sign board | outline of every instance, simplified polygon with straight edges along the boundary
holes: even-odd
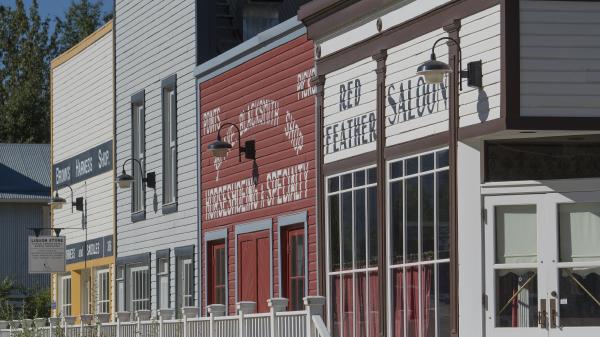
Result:
[[[88,240],[87,241],[70,244],[66,247],[66,263],[69,264],[87,260],[87,261],[104,257],[113,256],[113,235]]]
[[[28,269],[29,273],[40,273],[65,272],[65,252],[66,238],[63,236],[59,237],[49,236],[28,236]]]
[[[68,159],[62,161],[53,165],[52,176],[54,189],[57,189],[80,182],[105,172],[112,170],[113,142],[111,140]]]

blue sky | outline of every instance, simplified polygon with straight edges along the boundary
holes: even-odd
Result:
[[[44,17],[49,16],[53,21],[56,16],[60,17],[64,17],[64,14],[69,6],[74,0],[38,0],[40,11],[41,16]],[[113,0],[90,0],[93,2],[98,1],[102,3],[103,7],[102,9],[104,13],[112,11],[112,6]],[[14,7],[15,0],[0,0],[0,5]],[[32,1],[30,0],[24,0],[27,8],[29,7]],[[52,23],[52,28],[54,25]]]

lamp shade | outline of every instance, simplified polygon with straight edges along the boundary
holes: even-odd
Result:
[[[63,205],[66,203],[66,199],[63,198],[58,195],[58,192],[55,192],[55,195],[51,198],[51,202],[49,204],[52,208],[57,209],[62,209]]]
[[[223,141],[219,138],[216,141],[208,145],[208,150],[216,157],[225,157],[230,149],[232,148],[232,145],[228,143]]]
[[[121,174],[117,177],[116,181],[120,188],[126,189],[130,188],[134,180],[134,178],[130,175],[129,175],[123,170]]]
[[[452,71],[448,64],[436,60],[432,58],[419,66],[417,70],[417,75],[422,75],[424,78],[426,83],[431,84],[438,84],[442,83],[445,75],[452,72]]]

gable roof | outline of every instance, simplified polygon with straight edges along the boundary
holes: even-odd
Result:
[[[0,202],[9,200],[14,201],[37,201],[44,202],[49,200],[50,196],[50,170],[50,148],[49,144],[12,144],[0,143]]]

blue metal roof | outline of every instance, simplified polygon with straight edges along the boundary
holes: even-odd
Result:
[[[41,200],[48,200],[50,196],[50,176],[51,172],[50,163],[50,148],[49,144],[12,144],[0,143],[0,201],[5,200],[26,200],[30,199]]]

